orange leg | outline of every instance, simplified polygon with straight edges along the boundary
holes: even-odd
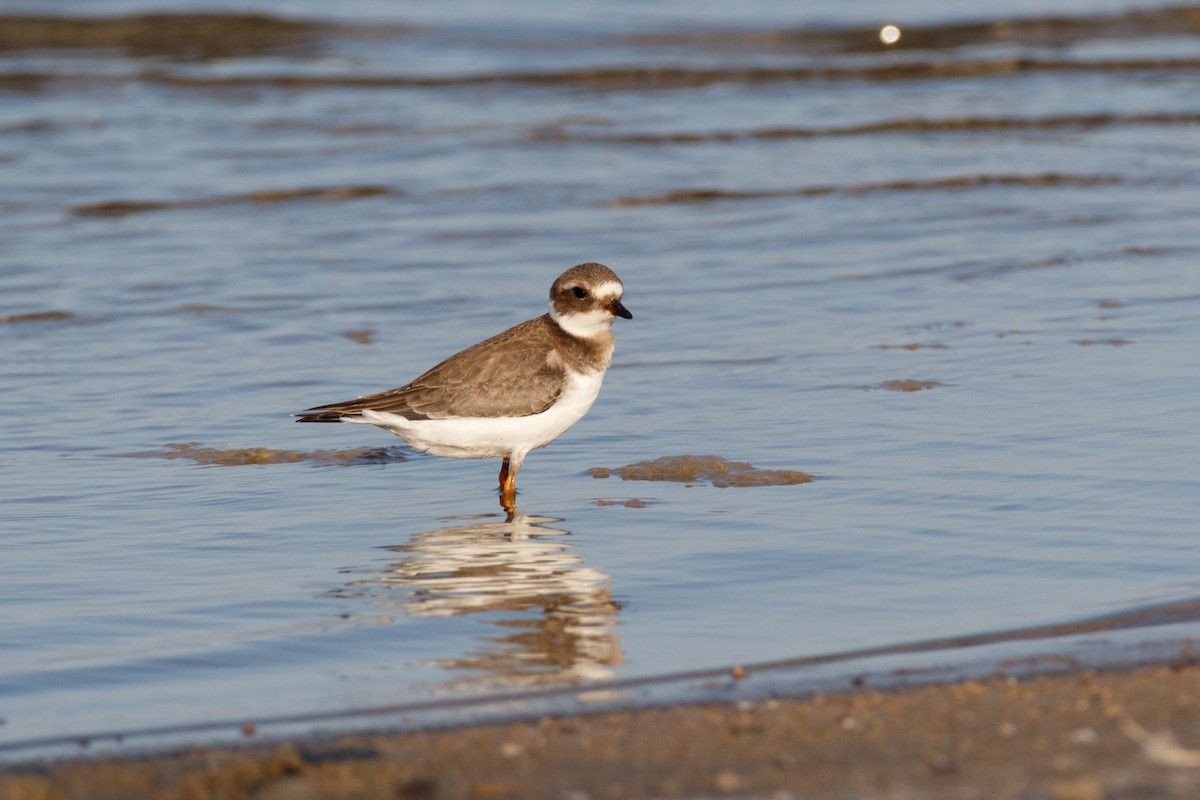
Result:
[[[505,488],[509,481],[510,463],[510,457],[506,454],[503,458],[499,476],[499,481],[501,489]]]
[[[501,493],[500,504],[504,510],[511,513],[516,510],[516,493],[515,482],[517,469],[512,467],[510,457],[506,455],[503,459],[499,475]]]

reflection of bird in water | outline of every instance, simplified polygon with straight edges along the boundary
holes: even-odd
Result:
[[[436,662],[443,666],[482,674],[466,680],[470,684],[494,684],[507,687],[612,678],[612,667],[621,663],[622,655],[614,628],[619,607],[613,599],[608,575],[583,565],[583,559],[560,538],[569,532],[543,525],[559,519],[527,516],[516,510],[503,522],[485,520],[415,535],[409,543],[391,549],[406,556],[380,577],[355,582],[354,589],[390,606],[401,607],[410,615],[430,617],[481,613],[495,615],[488,621],[505,631],[502,635],[484,637],[483,647],[475,653]]]

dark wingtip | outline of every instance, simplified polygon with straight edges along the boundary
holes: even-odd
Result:
[[[341,414],[336,412],[319,412],[307,411],[294,414],[292,416],[296,417],[296,422],[309,423],[341,422]]]

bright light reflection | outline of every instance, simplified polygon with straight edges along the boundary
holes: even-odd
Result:
[[[901,37],[901,31],[899,27],[893,24],[889,24],[884,26],[880,29],[879,36],[881,42],[886,45],[892,45],[899,41]]]

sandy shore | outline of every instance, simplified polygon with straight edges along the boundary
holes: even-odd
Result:
[[[280,744],[196,749],[152,757],[62,761],[6,768],[0,776],[0,800],[47,800],[73,798],[260,798],[264,800],[308,800],[312,798],[474,798],[478,800],[698,797],[774,798],[1002,798],[1080,800],[1200,797],[1200,749],[1200,708],[1200,670],[1186,654],[1179,663],[1109,672],[1083,670],[1019,679],[1005,676],[882,692],[869,689],[747,704],[699,705],[472,727],[425,733],[355,735]]]

